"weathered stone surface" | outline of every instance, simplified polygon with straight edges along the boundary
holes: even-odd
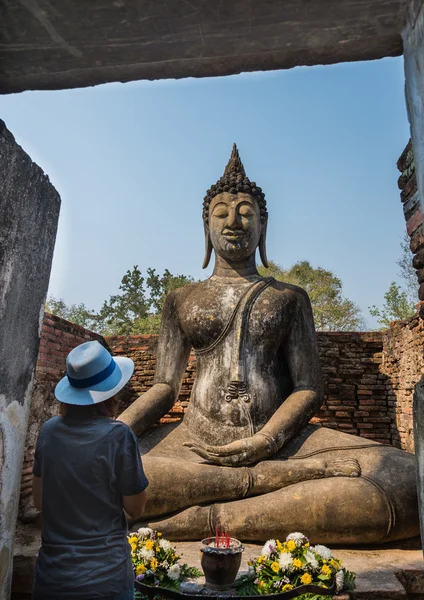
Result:
[[[407,221],[406,226],[408,235],[411,236],[416,229],[422,224],[423,220],[422,213],[420,207],[416,207],[416,208],[412,215],[411,215]]]
[[[424,206],[424,75],[424,2],[415,0],[409,3],[409,10],[407,23],[402,35],[404,42],[405,85],[408,114],[410,125],[418,191],[422,210]]]
[[[231,2],[206,2],[199,0],[146,1],[109,3],[102,0],[63,2],[58,6],[43,0],[32,2],[10,1],[1,3],[0,24],[2,77],[0,91],[6,93],[32,89],[57,89],[88,86],[111,81],[126,81],[142,79],[218,76],[248,71],[289,68],[298,65],[328,64],[345,61],[366,60],[402,54],[401,30],[404,22],[404,0],[347,0],[341,3],[336,0],[319,0],[312,2],[293,0],[239,0]]]
[[[10,589],[13,540],[17,513],[24,444],[35,366],[37,358],[42,319],[49,278],[61,198],[42,171],[17,144],[4,123],[0,122],[0,238],[0,453],[0,598],[8,598]]]
[[[416,385],[414,394],[413,405],[414,434],[416,458],[417,481],[418,493],[418,502],[420,515],[421,537],[424,540],[424,430],[424,378]]]

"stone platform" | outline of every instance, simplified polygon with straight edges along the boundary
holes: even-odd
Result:
[[[349,570],[357,573],[355,597],[359,600],[424,600],[424,565],[423,556],[419,540],[411,541],[388,545],[383,548],[351,549],[334,549],[334,554],[343,560],[343,565]],[[24,525],[20,524],[17,533],[15,547],[12,592],[12,600],[29,600],[31,590],[35,560],[40,542],[39,528],[35,525]],[[175,545],[182,561],[200,568],[200,542],[176,542]],[[260,554],[261,546],[250,544],[244,544],[245,548],[243,555],[240,573],[246,573],[248,566],[248,560]],[[208,591],[204,585],[204,579],[200,578],[195,584],[188,584],[186,591],[190,593],[202,593],[207,595]]]

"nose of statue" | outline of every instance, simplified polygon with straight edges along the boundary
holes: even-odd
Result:
[[[237,211],[236,209],[232,208],[228,211],[228,216],[226,220],[225,226],[230,229],[242,228],[241,227],[241,221],[240,216]]]

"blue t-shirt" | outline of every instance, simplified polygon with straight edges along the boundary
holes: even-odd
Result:
[[[130,547],[127,541],[127,524],[123,510],[122,497],[136,494],[148,487],[148,481],[144,473],[135,435],[126,424],[104,417],[85,419],[54,417],[43,425],[37,441],[33,474],[42,479],[42,508],[43,520],[42,543],[36,564],[34,595],[45,599],[95,599],[114,595],[133,585],[134,578],[131,564]]]

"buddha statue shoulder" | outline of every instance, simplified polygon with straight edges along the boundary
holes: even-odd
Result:
[[[143,461],[150,483],[146,516],[149,525],[161,530],[169,539],[198,539],[214,533],[217,526],[225,528],[241,540],[259,541],[287,535],[292,530],[302,530],[314,543],[373,544],[408,538],[419,534],[414,456],[395,448],[309,423],[322,404],[323,390],[311,304],[304,289],[259,274],[256,265],[256,250],[267,268],[266,239],[268,215],[264,192],[247,177],[235,145],[223,176],[208,190],[203,205],[206,268],[214,251],[215,269],[210,279],[174,290],[165,298],[154,385],[119,416],[139,435]],[[181,423],[152,428],[172,407],[178,396],[191,348],[196,354],[196,375],[186,415]]]

